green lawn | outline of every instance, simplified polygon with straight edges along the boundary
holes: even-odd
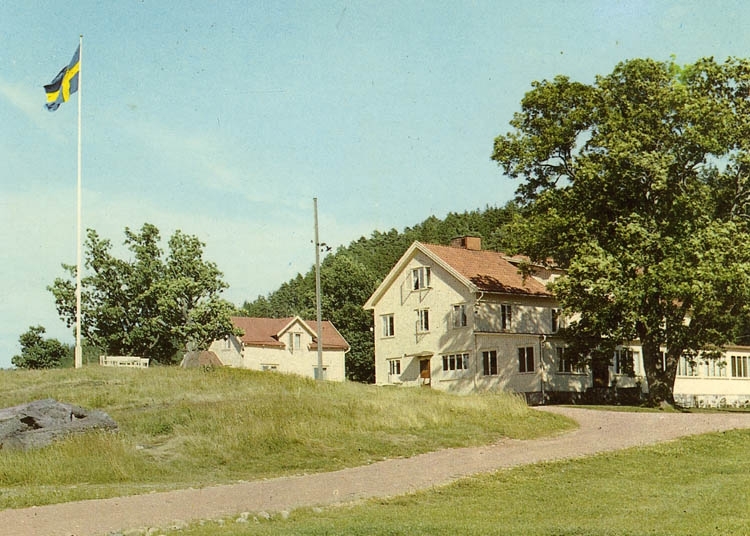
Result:
[[[286,519],[277,513],[268,520],[251,515],[248,522],[231,519],[194,525],[186,529],[164,534],[187,536],[232,535],[421,535],[646,535],[750,535],[750,430],[693,437],[645,448],[638,448],[572,461],[539,464],[468,479],[434,490],[386,500],[372,500],[358,505],[293,511]]]
[[[23,371],[0,371],[0,408],[49,397],[65,402],[106,411],[119,423],[120,433],[92,433],[75,437],[33,452],[3,451],[0,457],[0,509],[130,494],[330,470],[360,465],[387,458],[412,455],[442,448],[486,444],[503,437],[532,438],[574,427],[567,419],[529,409],[521,399],[505,394],[455,396],[428,389],[393,389],[353,383],[320,383],[288,375],[227,369],[204,370],[157,367],[141,370],[89,367],[77,370]]]

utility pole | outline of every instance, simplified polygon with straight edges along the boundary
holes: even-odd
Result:
[[[318,221],[317,198],[313,198],[314,206],[315,248],[316,301],[317,321],[317,364],[318,372],[315,378],[319,381],[324,380],[322,356],[322,322],[321,299],[320,261],[320,249],[321,245],[319,240]]]

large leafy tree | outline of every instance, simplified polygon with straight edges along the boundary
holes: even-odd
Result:
[[[82,278],[82,334],[89,341],[111,355],[136,355],[148,357],[163,363],[172,363],[183,349],[206,349],[210,342],[234,331],[229,318],[234,312],[234,306],[219,297],[227,285],[216,265],[203,258],[203,244],[198,238],[176,231],[168,241],[169,252],[165,257],[160,245],[160,234],[156,227],[147,223],[137,232],[125,228],[125,245],[130,252],[128,261],[113,255],[111,241],[102,238],[93,230],[88,230],[85,246],[85,264],[91,275]],[[69,273],[69,279],[58,278],[50,288],[55,297],[58,312],[70,327],[75,324],[75,266],[62,265]]]
[[[748,230],[750,180],[750,62],[735,58],[719,64],[710,58],[685,66],[645,59],[621,62],[610,75],[597,77],[593,84],[577,83],[563,76],[532,84],[511,124],[514,130],[495,139],[493,158],[510,177],[522,180],[517,193],[524,210],[511,226],[516,246],[540,261],[552,257],[568,272],[553,288],[566,311],[581,314],[567,331],[571,344],[593,356],[607,356],[610,345],[637,340],[642,344],[644,364],[651,400],[673,402],[673,387],[680,355],[693,360],[699,352],[711,351],[733,340],[738,320],[747,315],[750,296],[750,234]]]
[[[370,311],[363,310],[362,306],[376,288],[376,280],[363,264],[344,251],[341,251],[335,255],[327,257],[321,267],[321,303],[323,315],[331,320],[347,341],[351,347],[346,359],[347,376],[352,380],[368,383],[374,382],[374,342],[370,329],[372,325],[372,315]]]
[[[13,365],[19,368],[36,369],[57,368],[62,366],[63,361],[67,356],[70,350],[57,339],[45,339],[43,336],[46,331],[44,327],[40,326],[33,326],[18,338],[21,346],[21,354],[13,357],[11,361]]]

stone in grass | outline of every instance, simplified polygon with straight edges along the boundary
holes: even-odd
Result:
[[[96,429],[107,430],[117,430],[117,423],[104,412],[96,410],[89,410],[70,404],[59,402],[53,399],[44,399],[12,407],[0,409],[0,449],[21,449],[25,450],[43,447],[58,439],[74,434]]]

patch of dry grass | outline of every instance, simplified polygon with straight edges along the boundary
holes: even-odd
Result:
[[[139,370],[94,367],[44,371],[4,371],[0,373],[0,408],[48,397],[86,407],[104,410],[120,424],[118,434],[97,432],[74,437],[34,452],[2,452],[0,459],[0,507],[5,508],[101,497],[337,469],[397,456],[409,456],[435,449],[489,443],[502,437],[531,438],[572,427],[572,422],[550,414],[529,410],[520,398],[505,394],[456,396],[425,389],[391,389],[353,383],[321,383],[290,375],[228,369],[196,370],[161,367]]]

